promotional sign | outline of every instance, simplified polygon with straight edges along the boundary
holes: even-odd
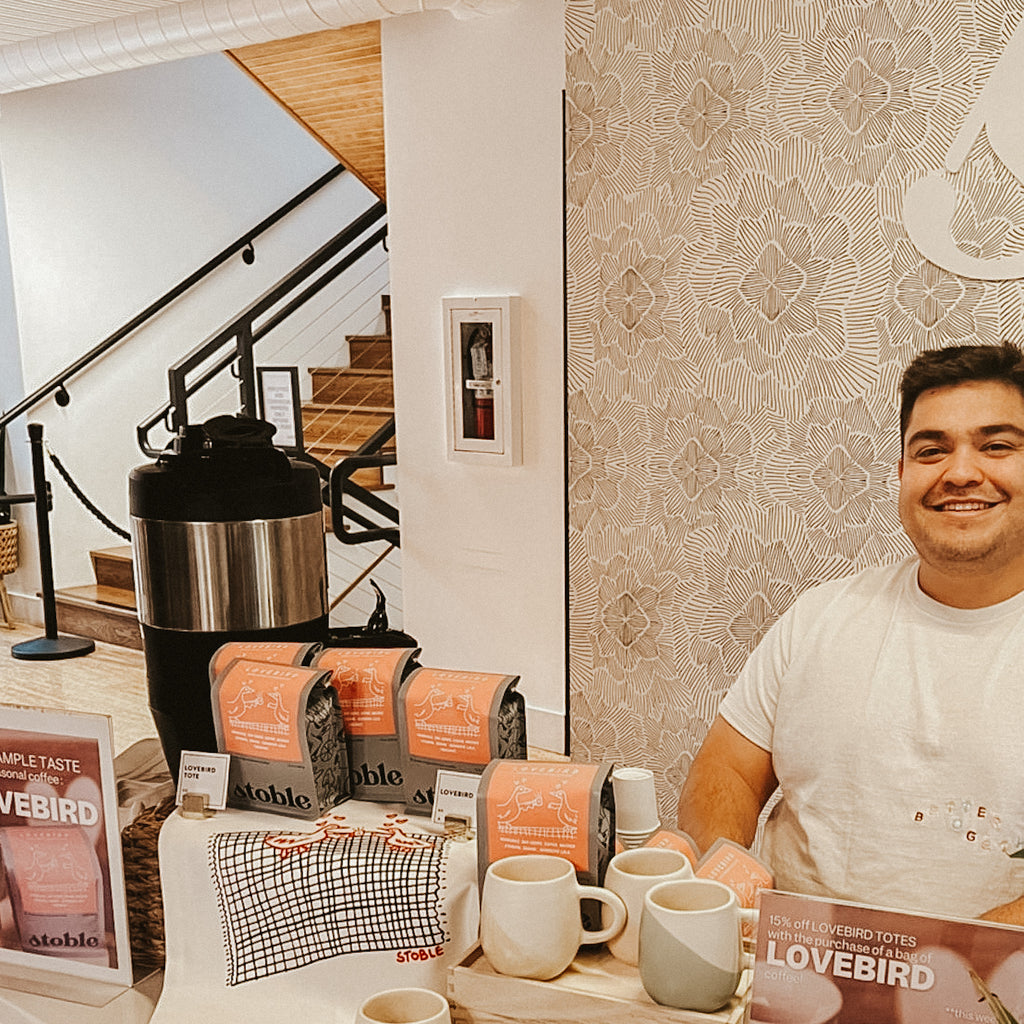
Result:
[[[1024,929],[973,920],[935,917],[767,890],[762,891],[750,1014],[751,1024],[785,1021],[790,1024],[931,1024],[942,1021],[966,1021],[1014,1024],[1024,1018]]]
[[[181,754],[177,792],[177,804],[182,805],[186,795],[197,795],[205,798],[204,807],[210,810],[224,810],[227,805],[227,791],[229,779],[230,754],[201,752],[183,750]]]
[[[65,995],[54,975],[72,980],[65,998],[86,1002],[104,1002],[104,984],[91,989],[86,980],[122,987],[131,985],[131,967],[110,726],[108,717],[0,704],[0,982],[19,989],[44,982],[56,994]]]

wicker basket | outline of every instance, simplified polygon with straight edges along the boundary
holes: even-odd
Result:
[[[14,572],[18,567],[18,524],[15,520],[9,523],[0,524],[0,577]]]
[[[161,892],[158,853],[159,832],[164,822],[175,807],[175,796],[170,796],[154,807],[145,809],[136,818],[123,828],[121,834],[132,961],[136,969],[158,969],[164,967],[165,957],[164,915]]]

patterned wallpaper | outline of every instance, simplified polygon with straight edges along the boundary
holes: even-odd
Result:
[[[1019,280],[972,280],[944,270],[918,253],[903,223],[903,198],[910,184],[928,173],[945,174],[959,195],[950,231],[962,251],[989,261],[1024,250],[1024,188],[980,131],[956,173],[943,172],[948,150],[1016,28],[1024,5],[1001,0],[566,0],[566,50],[570,651],[570,705],[573,757],[655,768],[663,823],[673,825],[679,786],[723,694],[764,631],[807,585],[909,552],[896,516],[896,387],[904,364],[921,348],[968,340],[1020,339],[1024,294]],[[1008,106],[1016,111],[1024,84],[1022,69]]]

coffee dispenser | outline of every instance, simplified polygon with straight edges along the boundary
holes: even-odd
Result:
[[[135,468],[130,475],[130,504],[133,557],[151,709],[168,765],[176,777],[181,750],[215,751],[217,747],[210,700],[209,662],[215,650],[228,640],[326,640],[328,619],[324,525],[319,474],[312,465],[292,459],[271,444],[273,425],[241,416],[219,416],[201,425],[186,426],[154,463]]]

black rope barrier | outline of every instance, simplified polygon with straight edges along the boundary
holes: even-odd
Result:
[[[87,497],[58,458],[47,445],[46,451],[54,466],[69,488],[87,510],[114,534],[130,542],[130,533],[115,524]]]

